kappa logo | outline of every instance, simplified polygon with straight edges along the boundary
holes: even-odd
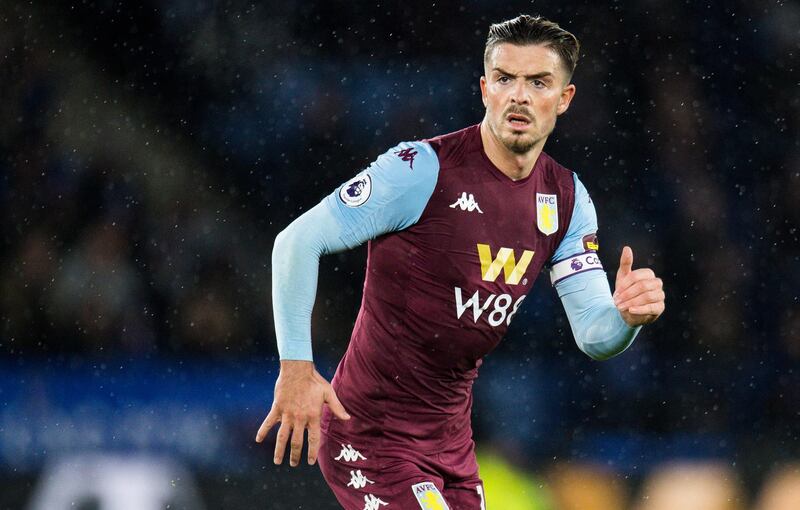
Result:
[[[448,207],[453,208],[459,207],[463,211],[472,212],[477,210],[480,214],[484,214],[483,213],[473,195],[474,194],[467,194],[466,192],[462,192],[461,196],[455,202]]]
[[[388,506],[388,503],[378,498],[371,494],[367,494],[369,495],[364,496],[365,503],[364,510],[378,510],[382,506]]]
[[[374,484],[375,482],[370,480],[364,476],[360,470],[350,471],[351,479],[347,486],[351,486],[356,489],[360,489],[364,488],[368,484]]]
[[[412,486],[413,492],[422,510],[449,510],[449,508],[438,488],[432,482],[423,482]]]
[[[407,148],[395,152],[394,154],[398,156],[402,161],[409,162],[410,167],[413,171],[413,165],[414,157],[418,154],[416,150],[411,148]]]
[[[524,250],[518,263],[517,264],[513,249],[509,248],[501,247],[493,260],[490,245],[478,243],[477,246],[481,267],[482,280],[487,281],[495,281],[499,275],[501,270],[504,272],[505,283],[512,285],[518,285],[534,256],[534,251],[528,250]]]
[[[342,449],[338,457],[334,459],[338,461],[342,460],[349,462],[353,462],[361,460],[367,460],[361,453],[353,448],[350,444],[346,445],[342,444]]]

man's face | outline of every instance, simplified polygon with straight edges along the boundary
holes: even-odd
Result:
[[[525,154],[552,132],[555,126],[556,117],[566,111],[575,92],[575,86],[568,83],[568,74],[556,52],[543,45],[518,46],[502,42],[493,49],[485,66],[485,73],[480,82],[483,102],[486,108],[486,121],[491,132],[508,150],[517,154]]]

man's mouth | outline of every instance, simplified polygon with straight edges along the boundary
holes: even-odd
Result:
[[[519,128],[524,128],[528,126],[531,122],[529,118],[525,115],[512,113],[507,115],[506,121],[513,126]]]

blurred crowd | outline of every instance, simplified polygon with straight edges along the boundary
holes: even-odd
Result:
[[[799,457],[800,361],[800,93],[800,4],[775,0],[689,3],[640,1],[602,3],[572,0],[554,5],[498,5],[488,1],[341,5],[319,1],[282,3],[279,9],[245,2],[140,2],[134,6],[103,0],[91,3],[39,5],[5,1],[0,43],[0,93],[5,101],[0,121],[0,261],[0,352],[5,359],[215,357],[275,357],[270,305],[270,248],[277,232],[397,141],[430,137],[479,122],[483,113],[478,90],[487,25],[523,12],[540,13],[576,33],[584,48],[574,79],[579,93],[544,150],[580,174],[600,214],[601,255],[608,272],[615,271],[622,244],[633,246],[634,264],[650,266],[664,279],[668,308],[660,322],[646,328],[630,351],[607,363],[593,363],[576,350],[555,294],[543,277],[501,347],[488,358],[476,388],[476,434],[524,466],[554,458],[598,458],[632,472],[678,454],[726,458],[746,481],[760,480],[775,462]],[[318,360],[329,371],[344,350],[360,300],[364,249],[323,259],[313,327]],[[720,467],[689,477],[701,492],[730,502],[713,508],[736,509],[737,482]],[[658,488],[684,480],[665,467],[652,481],[652,496],[635,509],[690,508],[677,503],[657,502]],[[766,485],[756,510],[784,510],[771,502],[773,485]],[[702,488],[706,476],[729,481],[713,491]],[[775,488],[798,474],[796,469],[774,478]]]
[[[516,468],[494,452],[478,451],[488,508],[511,510],[795,510],[800,506],[800,464],[781,464],[766,473],[761,484],[751,497],[734,468],[723,463],[675,461],[659,466],[637,485],[607,466],[591,463],[557,463],[535,473]],[[204,508],[265,508],[241,496],[226,499],[213,494],[179,463],[162,458],[144,455],[119,455],[85,454],[58,461],[45,469],[30,499],[29,510],[49,510],[90,507],[111,510],[156,510],[167,507],[200,510]],[[334,509],[332,498],[323,484],[314,484],[306,474],[303,492],[296,489],[296,485],[284,484],[277,493],[283,496],[271,498],[269,509],[276,510],[300,508]],[[294,494],[294,501],[283,494]],[[297,497],[297,492],[302,492],[301,501]]]
[[[482,472],[491,506],[507,510],[749,510],[790,510],[800,507],[800,466],[793,464],[780,465],[767,473],[757,491],[750,497],[736,470],[722,463],[675,461],[662,465],[655,469],[637,486],[607,466],[590,463],[555,463],[542,473],[537,475],[516,471],[505,463],[501,457],[485,453],[481,457]]]

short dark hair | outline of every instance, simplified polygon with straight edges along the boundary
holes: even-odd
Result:
[[[491,25],[486,43],[483,62],[488,63],[492,50],[501,43],[509,43],[515,45],[529,45],[542,44],[554,50],[559,56],[570,78],[572,76],[577,64],[580,46],[578,39],[571,33],[563,29],[556,23],[539,16],[524,15]]]

